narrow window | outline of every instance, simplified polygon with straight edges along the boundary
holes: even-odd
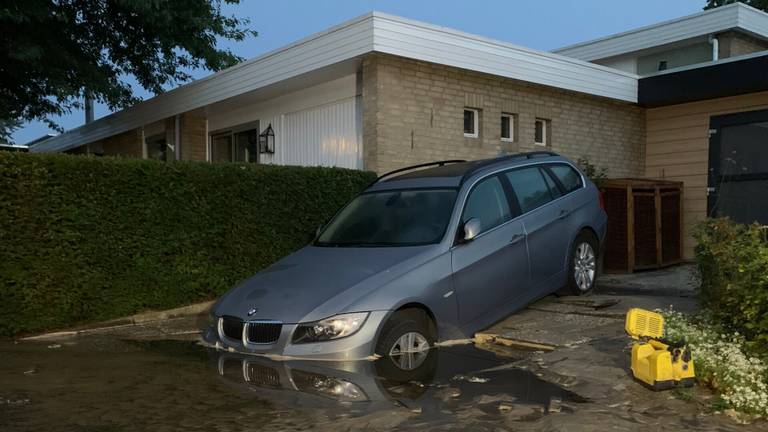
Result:
[[[548,145],[549,134],[548,121],[543,119],[535,119],[535,144],[537,145],[544,146]]]
[[[464,111],[464,136],[470,138],[478,138],[479,122],[479,112],[477,109],[465,108]]]
[[[514,114],[502,113],[501,118],[501,141],[513,142],[515,139],[515,118]]]

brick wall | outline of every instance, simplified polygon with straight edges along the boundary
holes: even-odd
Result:
[[[643,174],[645,152],[644,109],[628,104],[474,72],[382,54],[366,56],[363,62],[363,88],[364,168],[383,172],[410,164],[450,158],[473,159],[492,157],[504,152],[531,151],[545,148],[534,145],[535,118],[547,119],[551,125],[550,144],[547,148],[574,159],[585,156],[594,164],[607,168],[611,177],[636,176]],[[463,107],[481,109],[479,138],[465,138],[463,134]],[[500,138],[500,117],[503,112],[517,115],[515,143],[503,142]]]
[[[717,35],[718,41],[718,54],[719,58],[725,58],[739,56],[765,50],[768,50],[768,42],[763,41],[739,32],[730,31]]]
[[[141,158],[143,154],[142,134],[139,128],[115,135],[93,143],[89,144],[92,153],[100,153],[106,156],[113,156],[136,157]]]
[[[206,161],[207,134],[206,117],[202,110],[197,110],[184,113],[180,117],[181,160]]]

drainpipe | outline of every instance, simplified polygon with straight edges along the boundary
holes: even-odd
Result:
[[[719,58],[719,42],[717,38],[714,34],[713,34],[709,36],[709,42],[712,46],[712,61],[717,61]]]
[[[174,160],[181,160],[181,126],[180,121],[181,123],[180,115],[176,115],[174,118]]]

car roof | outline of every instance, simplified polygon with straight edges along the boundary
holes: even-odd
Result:
[[[372,185],[367,188],[366,192],[384,190],[424,188],[455,188],[460,186],[467,180],[476,175],[480,175],[501,168],[513,168],[517,166],[526,165],[532,162],[568,162],[568,160],[552,152],[530,152],[505,155],[494,158],[470,161],[440,161],[429,164],[423,164],[405,168],[382,175]],[[413,167],[414,171],[406,171]],[[423,167],[426,165],[432,165],[432,167]]]

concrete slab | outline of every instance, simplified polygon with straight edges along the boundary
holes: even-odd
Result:
[[[602,338],[622,336],[626,312],[631,308],[637,307],[651,310],[671,308],[683,312],[694,312],[699,308],[695,296],[695,280],[696,270],[693,265],[682,265],[660,270],[624,275],[601,275],[594,294],[585,296],[546,297],[532,304],[522,311],[506,318],[480,333],[481,339],[487,341],[495,340],[522,341],[538,344],[561,346],[571,346]]]
[[[699,285],[697,268],[695,264],[688,263],[653,271],[642,271],[631,274],[602,274],[597,282],[596,292],[606,294],[671,296],[694,296]]]

